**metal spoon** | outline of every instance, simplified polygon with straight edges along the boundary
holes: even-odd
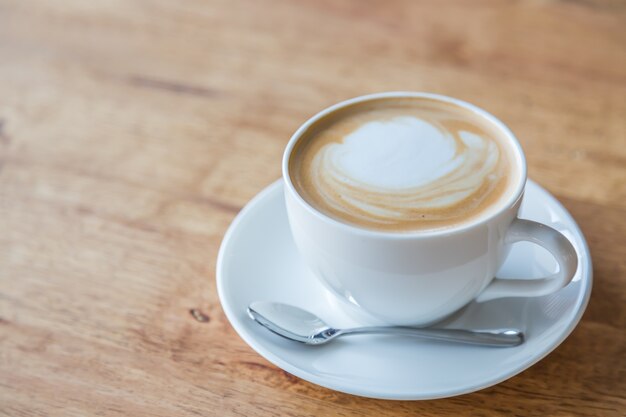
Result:
[[[524,340],[523,332],[513,329],[486,330],[476,331],[458,329],[436,328],[388,327],[366,327],[347,329],[338,329],[330,327],[318,317],[307,311],[291,305],[273,302],[252,302],[247,309],[248,314],[253,320],[275,333],[287,339],[311,345],[318,345],[327,343],[342,335],[369,334],[387,334],[411,336],[427,339],[497,347],[508,347],[520,345]]]

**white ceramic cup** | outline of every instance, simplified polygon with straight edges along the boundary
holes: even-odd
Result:
[[[423,326],[441,320],[475,299],[482,301],[498,298],[541,296],[555,292],[572,281],[578,262],[576,251],[566,237],[546,225],[517,217],[526,181],[526,164],[522,149],[512,132],[500,121],[482,109],[460,100],[434,94],[403,92],[390,92],[358,97],[329,107],[311,118],[298,129],[289,141],[283,156],[282,169],[288,218],[294,240],[303,260],[313,272],[332,292],[371,316],[388,324]],[[419,231],[404,233],[375,231],[343,223],[327,216],[314,208],[299,195],[291,180],[288,167],[293,147],[308,127],[319,119],[344,107],[359,102],[389,97],[425,97],[455,104],[468,109],[501,131],[517,160],[515,164],[521,171],[510,198],[493,214],[469,224],[433,231]],[[495,279],[495,274],[504,261],[513,242],[529,241],[544,247],[554,256],[559,266],[558,273],[539,279]]]

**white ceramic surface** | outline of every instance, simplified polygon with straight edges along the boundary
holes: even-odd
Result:
[[[525,370],[556,348],[572,331],[582,316],[591,292],[592,274],[590,254],[583,235],[567,211],[548,193],[532,181],[528,182],[520,216],[550,225],[567,236],[574,245],[580,260],[573,282],[551,295],[528,298],[506,298],[470,304],[439,325],[474,329],[508,327],[521,328],[528,337],[523,345],[513,348],[492,348],[440,343],[407,338],[368,335],[349,338],[321,346],[307,346],[282,339],[253,322],[246,314],[246,306],[253,301],[277,301],[297,305],[314,312],[331,325],[348,326],[367,324],[355,319],[358,315],[325,288],[303,265],[293,242],[286,216],[282,182],[276,181],[252,200],[235,219],[225,236],[218,256],[217,271],[218,292],[225,313],[238,334],[255,350],[272,363],[292,374],[316,384],[343,392],[367,397],[402,400],[430,399],[453,396],[478,390],[501,382]],[[548,252],[538,246],[524,242],[516,243],[498,274],[503,277],[522,278],[545,276],[555,272],[558,266]]]
[[[294,133],[284,152],[282,169],[288,217],[295,243],[303,260],[320,280],[337,296],[368,313],[372,320],[398,325],[426,325],[445,318],[476,298],[487,300],[512,296],[541,296],[555,292],[571,281],[577,266],[577,255],[569,241],[553,229],[530,221],[521,221],[516,218],[522,199],[526,178],[526,163],[521,147],[512,132],[494,116],[475,106],[457,99],[428,93],[390,92],[357,97],[332,106],[311,118]],[[449,228],[399,233],[385,232],[356,227],[336,220],[315,209],[299,194],[290,177],[289,165],[292,150],[309,128],[338,110],[355,104],[390,98],[397,99],[413,98],[435,100],[462,108],[496,129],[511,152],[510,189],[500,203],[495,204],[474,220]],[[506,257],[510,242],[531,241],[548,249],[560,265],[558,271],[546,275],[544,280],[494,280],[494,276]]]

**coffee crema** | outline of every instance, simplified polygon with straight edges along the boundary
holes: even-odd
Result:
[[[513,166],[512,146],[496,126],[465,108],[448,102],[427,98],[383,98],[353,104],[326,115],[309,126],[296,143],[289,159],[289,174],[298,193],[317,210],[339,221],[374,230],[405,232],[453,227],[474,220],[497,207],[509,196],[517,171]]]

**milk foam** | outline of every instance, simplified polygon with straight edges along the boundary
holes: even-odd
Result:
[[[450,172],[462,162],[459,158],[455,158],[456,148],[454,140],[429,123],[414,117],[398,117],[389,121],[374,121],[366,123],[352,133],[346,136],[343,143],[330,145],[325,151],[328,163],[332,165],[334,173],[361,184],[391,191],[398,189],[414,187],[428,183]]]
[[[493,140],[467,131],[448,131],[443,127],[413,116],[397,116],[390,119],[369,121],[343,137],[343,142],[329,143],[319,149],[311,165],[311,177],[320,196],[326,205],[341,213],[367,221],[384,224],[417,219],[437,212],[472,199],[487,184],[497,176],[496,171],[500,155],[499,148]]]

